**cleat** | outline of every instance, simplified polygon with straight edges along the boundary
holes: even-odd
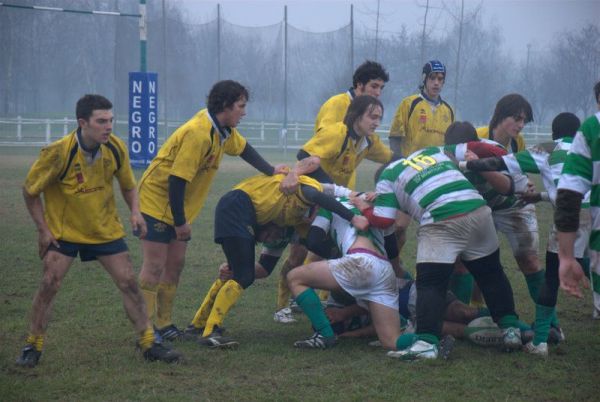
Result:
[[[450,354],[454,347],[456,339],[451,335],[445,335],[441,340],[438,346],[438,353],[439,357],[443,360],[447,360],[448,359]]]
[[[161,329],[157,329],[154,333],[158,333],[160,338],[159,339],[166,341],[172,341],[181,340],[183,336],[183,332],[179,329],[173,324],[170,325]]]
[[[287,307],[282,309],[281,309],[274,313],[274,317],[273,317],[275,322],[284,323],[293,323],[297,321],[293,316],[293,313],[291,308]]]
[[[548,335],[547,342],[549,344],[557,345],[558,344],[565,341],[565,337],[564,332],[563,332],[561,327],[556,325],[552,324]]]
[[[219,330],[214,330],[210,335],[205,337],[201,337],[198,342],[200,345],[209,347],[215,349],[234,349],[238,347],[239,343],[233,339],[223,336]]]
[[[543,342],[538,345],[534,345],[533,342],[529,342],[523,346],[523,351],[532,354],[537,355],[543,357],[547,357],[548,355],[548,344],[545,342]]]
[[[502,336],[502,344],[503,350],[507,352],[511,352],[515,350],[518,350],[522,348],[521,334],[519,329],[515,327],[510,327],[502,330],[503,331]]]
[[[38,363],[42,353],[41,351],[37,351],[33,345],[27,345],[22,349],[21,354],[17,360],[16,359],[16,364],[23,367],[27,367],[31,368],[35,367]]]
[[[192,324],[189,324],[183,332],[182,340],[192,340],[196,341],[201,339],[205,328],[200,326],[200,328],[196,327]],[[214,326],[213,333],[217,333],[222,336],[226,329],[223,327]]]
[[[151,347],[143,352],[144,359],[151,362],[156,361],[162,361],[168,363],[175,363],[179,361],[182,357],[180,353],[166,346],[159,342],[154,342]]]
[[[411,361],[423,359],[437,359],[438,355],[438,348],[436,345],[423,341],[419,340],[412,344],[409,348],[397,351],[389,351],[387,354],[388,357],[398,358],[402,360]]]
[[[304,312],[303,311],[302,309],[293,298],[290,298],[289,303],[289,307],[293,314],[294,313],[300,314]]]
[[[302,349],[326,349],[334,347],[337,343],[337,339],[335,337],[331,338],[325,337],[316,331],[312,336],[306,339],[294,342],[294,347]]]
[[[521,340],[523,345],[524,345],[532,341],[535,335],[535,333],[534,329],[528,329],[526,330],[521,330]]]
[[[184,331],[183,330],[182,340],[197,340],[202,337],[203,331],[204,331],[204,327],[199,328],[195,327],[192,323],[186,327]]]

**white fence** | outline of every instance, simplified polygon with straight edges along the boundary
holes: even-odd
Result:
[[[57,119],[21,118],[0,118],[0,146],[43,146],[60,138],[76,128],[77,124],[75,119],[65,117]],[[262,122],[242,122],[238,128],[255,148],[263,148],[280,149],[284,151],[288,149],[298,149],[312,136],[314,124],[310,123],[292,122],[288,124],[287,128],[283,127],[282,123],[260,121]],[[525,129],[523,133],[527,144],[530,145],[551,140],[550,127],[529,125]],[[166,130],[163,122],[159,122],[159,144],[162,144],[170,133],[183,123],[183,121],[169,121]],[[114,124],[114,132],[127,142],[128,135],[128,120],[116,120]],[[381,138],[387,141],[389,125],[381,125],[377,131]]]

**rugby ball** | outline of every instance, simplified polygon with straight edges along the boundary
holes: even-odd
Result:
[[[490,316],[485,316],[474,319],[470,322],[465,329],[465,337],[475,344],[482,346],[498,346],[502,345],[503,336],[502,331],[494,322]]]

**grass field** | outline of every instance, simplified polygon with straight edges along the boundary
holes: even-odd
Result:
[[[405,363],[386,357],[384,351],[367,346],[367,340],[343,341],[334,349],[323,351],[300,351],[293,348],[293,342],[311,334],[307,318],[301,315],[298,323],[285,325],[273,322],[278,270],[269,278],[257,282],[244,293],[225,321],[228,333],[242,344],[237,351],[216,351],[203,349],[193,343],[177,343],[175,347],[186,355],[185,361],[179,365],[147,364],[134,349],[135,335],[124,313],[117,289],[98,264],[75,262],[56,299],[41,362],[35,369],[21,369],[14,364],[27,332],[31,301],[41,275],[41,265],[37,255],[37,234],[22,201],[20,191],[27,169],[38,154],[34,148],[0,148],[0,245],[0,401],[53,400],[287,400],[301,401],[322,400],[420,400],[468,401],[475,400],[584,401],[599,400],[600,350],[599,321],[591,321],[592,304],[589,290],[583,302],[560,294],[558,311],[568,342],[552,349],[547,360],[520,353],[507,354],[459,341],[448,361]],[[174,320],[181,328],[188,324],[224,258],[220,248],[212,242],[213,212],[217,200],[241,179],[254,172],[240,160],[225,158],[200,218],[193,224],[193,235],[175,306]],[[502,259],[514,289],[518,312],[526,322],[533,321],[533,308],[524,281],[503,241]],[[542,251],[553,214],[547,206],[539,206],[538,211]],[[375,165],[366,161],[359,170],[358,188],[369,189]],[[402,257],[413,272],[415,255],[414,224]],[[139,242],[129,236],[128,241],[136,269],[141,265]],[[283,155],[266,153],[266,158],[273,162],[285,161]],[[127,218],[125,204],[119,199],[123,221]]]

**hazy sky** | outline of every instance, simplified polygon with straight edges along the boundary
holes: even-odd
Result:
[[[331,31],[347,24],[350,17],[350,4],[354,4],[355,25],[375,32],[377,0],[248,0],[244,1],[236,0],[205,1],[199,2],[195,0],[168,0],[169,3],[178,3],[190,11],[189,18],[199,22],[209,21],[215,17],[216,4],[220,2],[222,16],[231,23],[247,26],[260,26],[278,23],[283,19],[283,5],[288,4],[288,22],[298,28],[310,31]],[[528,43],[532,45],[532,50],[543,49],[561,31],[590,23],[600,24],[600,0],[465,0],[465,14],[467,15],[481,4],[483,21],[497,25],[501,28],[505,42],[505,50],[511,51],[518,58],[525,58]],[[421,32],[426,0],[380,0],[380,29],[384,34],[398,32],[403,24],[411,32]],[[450,23],[450,12],[458,13],[460,4],[460,0],[429,0],[431,8],[428,18],[428,31],[430,35],[435,35],[437,31],[443,32]]]

